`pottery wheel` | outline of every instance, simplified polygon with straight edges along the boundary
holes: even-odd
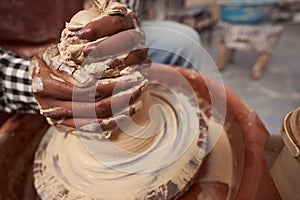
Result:
[[[150,96],[146,110],[148,114],[144,120],[145,114],[135,115],[132,121],[123,123],[126,125],[134,122],[135,126],[129,125],[125,131],[122,127],[119,132],[109,139],[98,137],[98,138],[60,132],[54,127],[50,128],[39,145],[35,156],[34,167],[34,184],[39,196],[43,199],[167,199],[173,199],[183,194],[193,182],[199,170],[205,152],[207,129],[205,120],[198,107],[184,94],[179,95],[157,84],[149,84]]]

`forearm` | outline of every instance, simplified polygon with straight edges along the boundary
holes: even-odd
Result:
[[[37,113],[39,112],[38,105],[36,101],[31,92],[31,78],[29,72],[28,73],[29,60],[26,60],[9,51],[4,50],[0,46],[0,111],[9,112],[9,113],[16,112]]]

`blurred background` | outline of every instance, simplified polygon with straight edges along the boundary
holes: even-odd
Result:
[[[300,79],[300,0],[229,0],[225,1],[209,0],[142,0],[140,7],[142,15],[141,19],[164,19],[177,21],[188,25],[194,28],[199,34],[201,38],[203,46],[212,58],[220,70],[225,85],[238,94],[248,104],[255,110],[271,134],[280,135],[280,129],[285,115],[290,111],[300,106],[300,85],[298,82]]]

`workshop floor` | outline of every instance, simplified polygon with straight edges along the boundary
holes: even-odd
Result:
[[[271,134],[279,135],[281,124],[285,115],[290,111],[300,106],[300,24],[294,25],[296,24],[287,26],[269,63],[262,78],[257,81],[251,79],[251,70],[257,55],[252,52],[236,52],[234,63],[227,63],[221,73],[225,85],[229,87],[245,100],[257,113],[264,123]],[[213,59],[216,61],[218,54],[218,47],[217,40],[215,37],[211,46],[204,46]]]

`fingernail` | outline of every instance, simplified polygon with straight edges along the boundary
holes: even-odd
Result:
[[[79,37],[79,39],[89,40],[90,38],[89,36],[93,35],[92,34],[92,30],[90,29],[82,29],[78,31],[77,31],[75,35],[78,37]]]

